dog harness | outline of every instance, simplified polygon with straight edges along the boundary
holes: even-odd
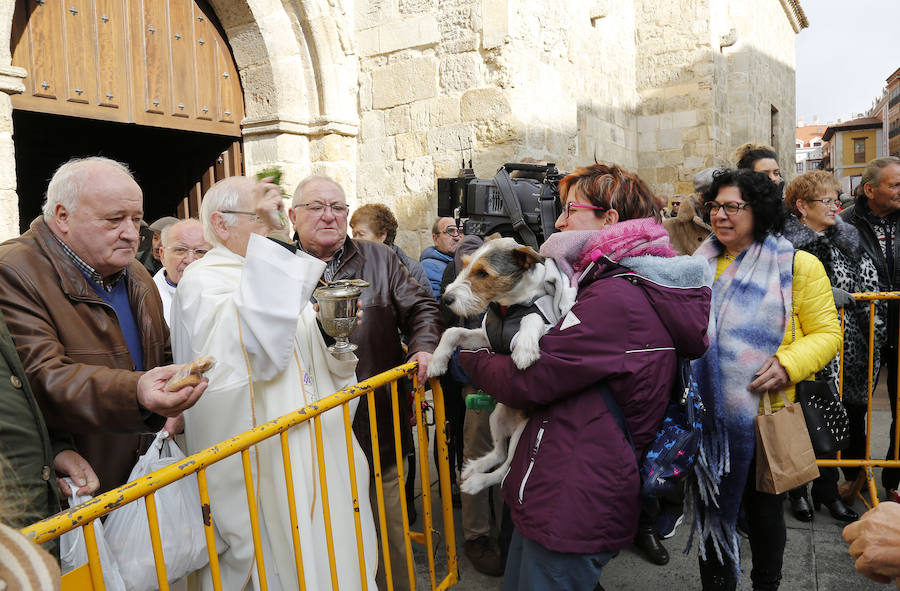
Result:
[[[528,304],[519,304],[511,306],[503,306],[494,302],[490,302],[484,318],[484,328],[491,347],[495,353],[510,354],[514,337],[518,333],[522,319],[529,314],[536,313],[542,317],[545,324],[553,325],[556,321],[551,321],[544,309],[548,304],[552,306],[552,296],[545,295],[536,297]]]

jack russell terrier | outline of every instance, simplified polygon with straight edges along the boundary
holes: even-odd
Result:
[[[468,349],[491,347],[497,353],[509,353],[516,366],[523,371],[540,358],[539,340],[571,307],[575,300],[576,289],[569,286],[568,279],[551,258],[547,259],[531,248],[517,243],[511,238],[501,238],[494,235],[486,238],[484,244],[473,253],[462,258],[465,267],[442,295],[442,301],[456,314],[465,318],[486,312],[481,329],[450,328],[444,333],[428,367],[429,378],[443,375],[454,352],[458,346]],[[527,421],[525,413],[498,403],[489,418],[493,448],[487,455],[466,462],[461,473],[461,492],[474,494],[501,481],[509,467],[519,439]],[[504,451],[503,444],[508,436],[510,442]],[[488,471],[502,461],[501,465],[493,471]]]

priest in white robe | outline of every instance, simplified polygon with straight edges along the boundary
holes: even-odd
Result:
[[[185,271],[172,305],[171,334],[175,360],[185,362],[202,355],[214,355],[217,363],[207,375],[210,383],[205,396],[184,416],[186,443],[191,454],[355,384],[355,356],[339,359],[327,351],[310,299],[326,264],[311,256],[289,248],[279,191],[274,185],[238,176],[217,182],[204,197],[201,214],[205,237],[215,248]],[[372,591],[377,567],[377,547],[368,491],[368,463],[354,436],[352,440],[365,558],[364,576],[359,566],[343,415],[339,407],[322,414],[327,486],[339,589],[360,589],[363,575]],[[250,449],[254,486],[259,512],[268,589],[298,590],[280,439],[276,436]],[[226,544],[218,549],[224,590],[259,589],[241,459],[238,454],[207,469],[213,521]],[[306,590],[332,590],[313,423],[309,421],[291,429],[288,436]],[[208,566],[200,575],[203,589],[212,589]],[[283,243],[266,238],[284,232]],[[359,399],[350,402],[352,418]]]

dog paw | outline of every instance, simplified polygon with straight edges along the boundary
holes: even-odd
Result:
[[[427,371],[427,375],[430,379],[444,375],[448,369],[449,357],[434,355],[428,363]]]
[[[511,358],[518,369],[523,370],[529,367],[540,358],[540,349],[523,346],[516,346],[511,353]]]
[[[474,474],[477,473],[475,461],[468,459],[464,463],[462,469],[460,473],[460,479],[464,481],[469,478]]]
[[[487,475],[481,473],[477,473],[466,479],[463,479],[460,485],[460,491],[466,494],[473,495],[478,493],[490,485]]]

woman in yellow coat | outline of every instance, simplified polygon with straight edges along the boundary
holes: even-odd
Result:
[[[751,576],[754,590],[774,590],[779,588],[786,535],[782,496],[758,492],[755,487],[755,443],[754,420],[759,411],[762,396],[783,390],[793,400],[795,383],[811,377],[835,355],[840,345],[841,334],[829,281],[821,263],[811,254],[795,250],[779,233],[784,219],[784,209],[777,187],[762,174],[748,170],[723,170],[716,174],[709,189],[703,194],[704,208],[714,233],[694,254],[705,258],[715,271],[709,330],[710,348],[693,366],[708,413],[704,423],[703,446],[698,462],[699,484],[693,501],[698,509],[694,528],[700,535],[700,570],[703,590],[735,590],[740,566],[736,524],[740,508],[745,512],[753,565]],[[773,408],[782,406],[780,397],[772,396]]]

